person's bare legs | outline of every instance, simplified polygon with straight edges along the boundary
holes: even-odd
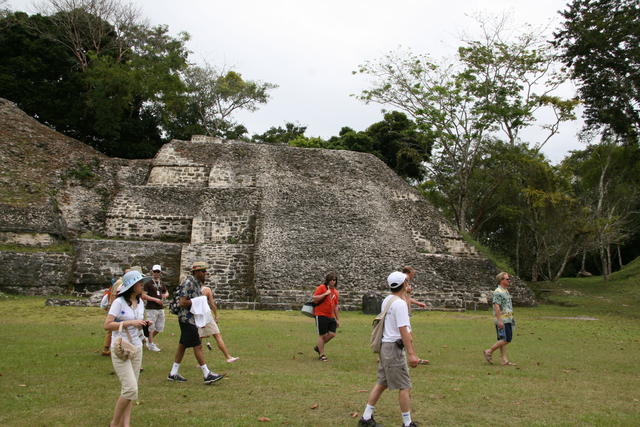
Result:
[[[232,358],[232,357],[228,351],[224,342],[221,336],[221,334],[213,334],[214,338],[216,341],[217,346],[223,354],[226,360],[227,359],[228,360]]]
[[[320,335],[318,336],[317,343],[316,345],[321,356],[324,354],[324,344],[328,342],[335,337],[336,334],[331,332],[326,333],[328,334]]]
[[[498,349],[502,350],[501,351],[501,354],[504,354],[502,348],[508,344],[507,342],[503,340],[499,340],[490,348],[486,350],[484,350],[485,357],[490,364],[491,362],[491,357],[494,351]]]
[[[185,347],[183,344],[179,343],[177,348],[174,360],[175,363],[179,364],[181,363],[185,353],[186,348]]]
[[[148,339],[149,345],[153,344],[155,338],[159,333],[158,331],[154,330],[152,332],[151,330]]]
[[[130,420],[131,407],[132,401],[121,396],[117,399],[112,420],[110,424],[111,427],[121,427],[125,425],[125,420],[127,409],[129,413],[129,418]]]
[[[402,413],[410,412],[411,401],[410,390],[412,389],[402,389],[400,390],[399,391],[399,405]]]
[[[504,345],[500,347],[501,357],[501,363],[504,365],[510,364],[511,363],[508,358],[507,348],[508,342],[504,342],[506,343]]]
[[[376,383],[370,393],[368,397],[367,404],[372,405],[370,406],[375,406],[375,405],[384,391],[385,391],[387,387],[382,385],[378,383]]]
[[[129,403],[125,408],[123,420],[123,427],[130,427],[130,422],[133,405],[133,401],[129,399]]]
[[[193,347],[195,357],[199,364],[199,366],[206,364],[202,347],[202,345],[198,345],[198,346]]]

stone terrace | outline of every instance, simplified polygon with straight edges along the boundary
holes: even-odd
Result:
[[[419,272],[415,282],[415,295],[435,308],[464,310],[486,306],[494,284],[495,266],[477,254],[417,192],[374,156],[356,152],[296,148],[283,145],[264,145],[200,137],[188,142],[175,140],[163,147],[154,160],[145,186],[124,186],[116,196],[107,213],[106,232],[109,237],[147,241],[143,246],[166,264],[177,267],[183,276],[194,260],[206,260],[211,266],[207,284],[212,287],[223,306],[239,308],[297,309],[329,270],[338,271],[343,309],[360,309],[363,294],[385,292],[385,275],[405,264],[412,264]],[[529,305],[534,300],[526,287],[516,285],[513,292],[515,301]],[[122,247],[125,252],[140,252],[140,242]],[[181,251],[153,249],[158,244],[179,246]],[[114,262],[99,258],[110,255],[95,253],[97,266]],[[76,281],[83,282],[82,273],[75,272]]]

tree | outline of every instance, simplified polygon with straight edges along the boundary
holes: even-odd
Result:
[[[20,12],[6,16],[0,27],[0,49],[3,59],[0,69],[0,93],[17,103],[20,108],[61,132],[85,142],[110,155],[132,158],[153,156],[163,142],[161,126],[171,117],[170,111],[178,105],[185,88],[179,75],[187,66],[186,34],[181,34],[176,38],[169,36],[167,26],[149,27],[138,25],[131,27],[126,35],[107,30],[110,24],[95,16],[89,18],[87,10],[58,11],[54,16],[28,15]],[[78,16],[85,16],[85,21],[103,29],[100,45],[91,37],[77,37],[83,44],[76,47],[83,52],[80,56],[60,40],[64,40],[68,27],[59,22],[66,22],[61,17],[69,13]],[[125,41],[129,44],[127,48],[114,48]],[[92,32],[84,26],[82,31]]]
[[[563,166],[571,173],[574,190],[581,203],[587,210],[591,234],[582,249],[584,255],[594,251],[600,259],[600,269],[605,278],[613,271],[612,252],[613,246],[620,247],[638,233],[640,222],[637,217],[640,210],[640,150],[635,146],[619,146],[609,139],[598,144],[593,145],[584,150],[574,152],[563,161]],[[622,265],[621,253],[617,261]],[[584,256],[581,268],[584,269]]]
[[[306,126],[301,126],[291,122],[287,122],[284,128],[280,127],[272,127],[262,134],[254,134],[252,137],[252,141],[260,143],[288,143],[292,140],[300,136],[303,136],[307,128]]]
[[[121,62],[134,45],[133,38],[137,30],[146,27],[141,23],[139,10],[132,5],[116,0],[47,0],[40,3],[39,9],[42,15],[49,16],[59,31],[52,33],[43,28],[42,33],[69,50],[75,58],[83,71],[90,66],[92,55],[99,56],[109,55],[117,62]]]
[[[469,192],[473,172],[489,145],[497,138],[504,138],[512,145],[520,142],[519,133],[523,129],[534,124],[536,111],[548,107],[554,114],[554,118],[543,126],[547,134],[534,144],[537,151],[558,131],[558,123],[573,118],[574,100],[564,100],[551,94],[561,81],[550,72],[553,56],[540,34],[524,33],[514,41],[504,41],[502,37],[504,21],[491,27],[482,23],[484,39],[467,42],[458,50],[458,63],[446,65],[436,64],[426,55],[391,53],[379,61],[367,62],[355,72],[373,77],[373,87],[362,92],[358,97],[361,101],[390,105],[407,113],[414,119],[427,138],[433,141],[433,159],[426,165],[432,192],[441,193],[434,200],[443,201],[452,215],[459,230],[466,232],[470,227],[467,215],[473,195]]]
[[[614,134],[628,143],[637,144],[640,133],[640,3],[636,0],[573,0],[561,14],[565,20],[555,35],[554,45],[561,49],[560,57],[570,70],[572,78],[577,81],[579,94],[585,105],[584,115],[588,129],[604,129],[606,133]]]
[[[419,181],[424,178],[425,170],[423,164],[430,159],[432,142],[424,133],[420,132],[416,123],[408,118],[404,113],[394,111],[385,114],[382,121],[372,124],[363,132],[356,132],[349,128],[343,128],[338,138],[339,144],[352,151],[368,152],[377,156],[402,177]]]
[[[265,104],[269,98],[268,91],[278,86],[273,84],[246,80],[236,71],[219,70],[209,65],[201,66],[191,66],[185,73],[184,79],[187,87],[187,99],[185,103],[183,112],[191,112],[191,126],[200,129],[202,134],[225,137],[225,129],[234,128],[235,124],[232,119],[233,114],[240,110],[256,111],[260,104]]]

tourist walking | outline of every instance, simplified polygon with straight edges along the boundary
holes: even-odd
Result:
[[[161,278],[162,272],[161,266],[157,264],[152,267],[151,280],[146,282],[144,286],[144,292],[142,297],[146,302],[145,312],[147,320],[150,320],[149,329],[149,334],[147,342],[147,349],[151,351],[158,352],[161,350],[154,341],[158,334],[164,330],[165,323],[164,300],[169,296],[168,291]]]
[[[407,278],[406,299],[410,316],[412,309],[412,305],[416,305],[421,308],[426,308],[426,304],[415,299],[414,299],[412,295],[413,291],[413,280],[416,275],[416,271],[413,267],[409,266],[403,266],[402,273],[406,274]]]
[[[318,336],[314,351],[319,354],[319,360],[323,361],[327,361],[328,359],[325,353],[325,345],[336,336],[336,331],[339,326],[339,293],[337,289],[338,278],[336,272],[331,272],[326,275],[324,282],[317,287],[312,298],[313,303],[315,304],[314,311]]]
[[[377,381],[370,393],[362,416],[358,423],[359,426],[380,426],[373,418],[376,403],[386,389],[399,390],[399,404],[402,415],[403,426],[417,426],[412,420],[410,411],[411,399],[411,382],[407,365],[415,367],[422,362],[416,354],[412,338],[410,320],[406,301],[407,277],[405,273],[396,271],[391,273],[386,280],[391,292],[382,302],[382,311],[388,306],[384,324],[378,363]]]
[[[490,348],[483,351],[484,357],[487,362],[493,364],[492,357],[493,352],[499,349],[501,354],[501,364],[505,366],[515,366],[516,364],[509,361],[507,350],[507,345],[512,341],[513,331],[515,328],[515,320],[513,316],[513,312],[512,299],[508,289],[510,285],[511,279],[510,275],[505,272],[500,272],[496,277],[498,285],[493,294],[493,299],[494,319],[497,337],[496,343]]]
[[[222,338],[218,324],[218,311],[212,289],[207,286],[202,286],[201,291],[202,295],[206,297],[212,315],[210,314],[207,324],[203,327],[198,329],[199,335],[201,339],[213,336],[219,349],[223,354],[227,363],[232,363],[240,359],[237,357],[233,357],[229,352]],[[207,339],[207,347],[211,352],[212,348],[211,345]]]
[[[207,264],[204,262],[193,262],[191,270],[191,274],[175,290],[176,296],[179,300],[179,305],[178,318],[180,330],[180,338],[173,365],[167,379],[171,381],[183,382],[188,380],[179,374],[179,368],[187,348],[193,348],[194,354],[201,369],[204,380],[204,384],[209,385],[222,379],[224,375],[219,375],[209,369],[206,364],[200,338],[193,314],[190,310],[192,304],[191,300],[201,296],[201,288],[205,282],[207,271]]]
[[[133,403],[138,397],[138,380],[142,358],[142,342],[140,338],[140,329],[148,323],[144,318],[144,306],[141,300],[144,277],[139,271],[130,271],[123,276],[121,285],[117,297],[112,303],[104,323],[104,329],[112,332],[111,357],[114,370],[121,384],[121,392],[116,404],[110,426],[117,427],[130,425],[131,414]],[[123,361],[118,357],[114,349],[119,338],[133,345],[136,349],[134,356]]]

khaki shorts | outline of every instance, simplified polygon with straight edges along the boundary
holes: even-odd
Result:
[[[379,362],[377,374],[377,383],[390,389],[395,389],[402,390],[411,388],[411,381],[409,376],[407,363],[404,350],[400,348],[394,343],[390,343],[382,342],[381,349],[379,355]]]
[[[198,333],[201,338],[204,337],[208,337],[220,333],[219,329],[215,320],[210,321],[212,322],[207,323],[204,327],[200,328],[198,328]]]
[[[133,359],[123,361],[115,355],[115,351],[111,350],[111,357],[114,370],[121,383],[121,397],[130,400],[138,400],[138,380],[140,369],[142,362],[142,347],[138,347],[137,351]]]
[[[165,315],[163,309],[150,309],[145,311],[147,320],[153,322],[149,326],[149,331],[154,331],[161,332],[164,330],[165,322]]]

